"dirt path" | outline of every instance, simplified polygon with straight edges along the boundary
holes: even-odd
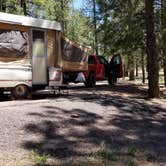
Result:
[[[104,163],[105,165],[109,165],[109,162],[113,165],[126,165],[133,164],[155,166],[165,166],[166,160],[166,99],[155,100],[157,99],[149,100],[145,89],[141,86],[136,86],[132,84],[119,83],[118,85],[110,87],[105,84],[101,84],[92,89],[87,89],[82,86],[73,87],[66,91],[65,94],[59,97],[48,96],[43,96],[43,99],[36,97],[35,100],[19,101],[0,101],[0,165],[5,166],[14,164],[18,166],[34,164],[34,150],[36,155],[48,154],[47,162],[53,165],[60,163],[72,161],[78,165],[77,160],[92,161],[92,165],[102,165],[105,160],[108,164]]]

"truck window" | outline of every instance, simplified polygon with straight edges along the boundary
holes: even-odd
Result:
[[[121,59],[120,55],[115,55],[112,60],[112,63],[115,65],[121,64]]]
[[[88,60],[88,64],[95,64],[95,58],[93,56],[89,56]]]
[[[108,64],[107,60],[103,57],[102,56],[98,56],[98,58],[101,64],[107,65]]]

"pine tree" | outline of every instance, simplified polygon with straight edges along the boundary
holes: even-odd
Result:
[[[148,83],[149,87],[148,91],[149,93],[149,97],[153,97],[151,98],[157,97],[158,99],[159,95],[159,74],[158,57],[156,47],[156,38],[155,34],[154,15],[154,0],[145,0],[146,18],[146,26],[147,32],[146,30],[147,35],[146,40],[147,47],[148,65]]]

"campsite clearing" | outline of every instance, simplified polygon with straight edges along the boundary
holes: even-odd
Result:
[[[37,96],[32,100],[23,100],[11,101],[8,99],[1,99],[0,106],[0,165],[5,166],[17,165],[17,166],[41,164],[56,165],[101,165],[105,166],[110,165],[127,166],[132,165],[165,166],[166,160],[166,99],[148,99],[146,89],[141,85],[130,84],[125,82],[119,83],[115,86],[109,86],[105,82],[98,83],[96,87],[89,89],[81,85],[73,86],[69,89],[59,96],[47,95],[41,96]]]

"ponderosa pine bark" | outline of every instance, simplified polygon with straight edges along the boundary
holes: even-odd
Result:
[[[145,81],[145,65],[144,54],[144,50],[142,48],[141,55],[141,60],[142,74],[142,82],[144,85]]]
[[[148,87],[149,97],[154,98],[158,98],[159,96],[159,68],[157,51],[156,46],[156,39],[154,27],[154,0],[145,0],[146,18],[146,34],[147,32],[146,39],[146,46],[148,67]]]
[[[6,12],[6,0],[0,0],[0,11],[2,12]]]
[[[21,7],[23,8],[23,12],[26,17],[27,14],[27,9],[26,4],[26,0],[21,0]]]
[[[96,11],[96,0],[92,0],[93,6],[93,15],[94,29],[94,38],[95,52],[97,56],[98,54],[98,42],[97,29],[97,18],[96,14],[97,16]]]
[[[161,17],[162,31],[162,46],[163,60],[163,64],[164,78],[164,84],[166,87],[166,49],[165,45],[166,41],[166,0],[162,0],[161,3]]]

